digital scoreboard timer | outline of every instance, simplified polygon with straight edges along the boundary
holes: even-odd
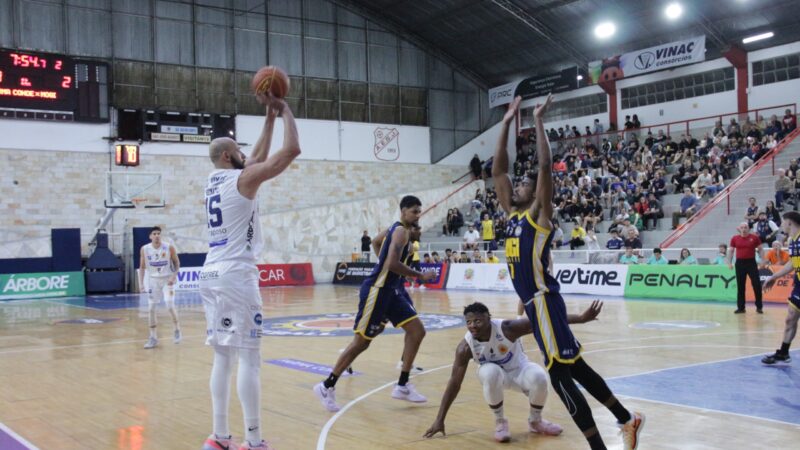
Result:
[[[77,107],[77,90],[76,67],[73,59],[66,56],[25,51],[0,49],[0,108],[12,108],[53,111],[75,111]]]

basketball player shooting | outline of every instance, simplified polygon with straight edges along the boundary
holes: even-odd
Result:
[[[149,233],[150,243],[143,246],[140,250],[140,268],[138,276],[140,292],[148,294],[148,311],[149,337],[143,348],[151,349],[158,345],[156,308],[163,299],[172,318],[174,326],[174,343],[178,344],[181,339],[181,334],[178,317],[174,302],[174,285],[180,266],[175,247],[161,240],[161,228],[155,225]],[[145,285],[145,275],[148,279]]]
[[[569,327],[565,303],[559,292],[560,286],[548,271],[553,227],[552,223],[553,207],[552,155],[542,119],[553,99],[549,94],[544,103],[534,108],[539,173],[528,173],[513,188],[508,172],[509,164],[507,150],[509,127],[518,113],[521,97],[516,97],[503,118],[501,132],[495,152],[492,172],[498,199],[502,207],[509,215],[506,244],[506,256],[513,285],[532,324],[535,339],[545,359],[545,366],[549,372],[552,385],[593,450],[606,448],[594,421],[590,407],[573,380],[577,381],[595,398],[612,412],[617,419],[622,431],[625,450],[634,450],[638,444],[638,436],[644,422],[643,414],[629,412],[612,393],[603,379],[582,358],[580,345]]]
[[[262,183],[281,174],[301,152],[294,116],[286,103],[270,94],[258,94],[258,100],[268,106],[263,130],[253,149],[250,158],[246,158],[235,141],[229,138],[218,138],[211,141],[208,154],[214,166],[205,189],[205,206],[207,215],[209,250],[200,277],[200,292],[204,303],[207,323],[207,345],[214,347],[214,358],[210,382],[213,412],[213,433],[204,441],[203,450],[231,450],[237,448],[230,433],[228,419],[231,378],[234,363],[238,358],[237,390],[243,412],[245,431],[245,441],[239,450],[257,449],[261,450],[271,448],[261,437],[260,339],[262,334],[262,302],[259,290],[256,260],[261,251],[262,243],[257,193]],[[284,123],[283,147],[270,157],[269,150],[275,118],[280,113]]]

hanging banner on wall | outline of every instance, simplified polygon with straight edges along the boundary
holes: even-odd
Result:
[[[489,107],[491,108],[502,105],[511,103],[514,97],[514,93],[520,82],[513,82],[489,89],[488,93],[489,99]]]
[[[589,63],[589,72],[592,82],[609,81],[642,74],[654,71],[705,61],[705,35],[691,39],[673,42],[606,58],[601,61],[594,61]]]
[[[550,93],[558,93],[567,91],[577,89],[578,85],[578,81],[577,77],[579,73],[577,67],[572,67],[559,72],[542,75],[533,76],[520,81],[509,83],[499,86],[493,88],[488,91],[490,108],[511,103],[514,97],[521,96],[523,100],[546,95]]]

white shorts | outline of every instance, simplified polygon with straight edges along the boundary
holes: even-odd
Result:
[[[521,366],[514,370],[510,371],[503,370],[503,389],[521,392],[528,395],[529,390],[533,388],[533,386],[529,386],[531,380],[536,379],[533,377],[526,377],[525,374],[529,371],[541,372],[545,380],[547,379],[546,373],[542,367],[535,363],[529,362],[529,363]]]
[[[174,300],[174,287],[168,284],[170,277],[151,277],[149,275],[146,283],[148,296],[148,300],[150,304],[158,304],[166,298],[167,302]]]
[[[200,273],[200,293],[204,304],[207,323],[207,335],[206,344],[244,348],[260,348],[260,340],[262,333],[262,302],[258,285],[258,270],[255,265],[240,262],[226,261],[205,265]]]

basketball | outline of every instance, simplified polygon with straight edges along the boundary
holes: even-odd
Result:
[[[258,71],[254,76],[251,85],[254,93],[259,94],[270,92],[276,97],[281,98],[285,97],[288,93],[290,88],[290,81],[286,73],[281,68],[274,66],[265,66]]]

